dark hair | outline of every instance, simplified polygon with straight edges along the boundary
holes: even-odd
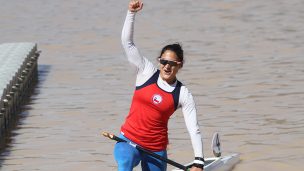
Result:
[[[176,56],[177,55],[179,63],[180,62],[182,62],[181,67],[182,67],[184,62],[184,58],[182,46],[178,43],[173,43],[175,44],[170,44],[165,46],[165,47],[162,48],[159,58],[161,58],[161,57],[166,50],[169,50],[175,52]]]

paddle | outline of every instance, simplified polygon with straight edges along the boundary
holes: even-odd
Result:
[[[127,141],[116,136],[112,134],[106,132],[102,132],[102,135],[118,142],[125,142],[129,144],[138,150],[145,153],[150,155],[157,159],[158,159],[172,165],[173,166],[174,166],[185,171],[189,170],[188,169],[187,167],[169,159],[163,157],[149,150],[143,148],[131,142],[127,142]]]

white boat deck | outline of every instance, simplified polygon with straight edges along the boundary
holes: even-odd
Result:
[[[239,154],[232,154],[230,155],[229,155],[221,157],[216,157],[206,158],[205,160],[205,164],[204,171],[229,171],[240,161]],[[182,171],[179,169],[174,169],[171,171]],[[191,163],[188,164],[184,166],[190,166],[193,164]]]

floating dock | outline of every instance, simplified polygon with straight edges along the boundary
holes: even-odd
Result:
[[[4,139],[6,132],[10,130],[11,124],[15,117],[20,111],[20,107],[24,104],[30,95],[37,82],[38,78],[37,60],[40,53],[37,49],[37,44],[33,43],[7,43],[3,44],[0,44],[0,138],[2,143]]]

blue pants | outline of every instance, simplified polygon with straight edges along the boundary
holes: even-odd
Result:
[[[114,153],[115,159],[118,165],[118,171],[132,171],[134,167],[135,167],[141,162],[142,171],[166,171],[167,167],[167,163],[153,157],[138,150],[129,144],[124,142],[119,142],[115,144]],[[165,149],[164,151],[154,152],[157,154],[165,158],[167,158],[167,153]],[[127,141],[128,142],[130,142],[130,140],[120,134],[119,137]]]

